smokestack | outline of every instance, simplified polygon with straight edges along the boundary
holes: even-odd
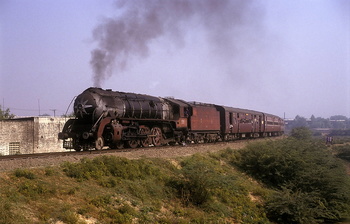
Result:
[[[251,0],[146,0],[124,0],[115,2],[119,13],[123,12],[122,14],[113,18],[106,19],[93,30],[93,39],[98,42],[98,47],[91,52],[91,59],[90,63],[92,67],[94,86],[101,87],[103,81],[110,77],[114,72],[118,73],[127,68],[130,59],[135,58],[146,58],[149,54],[149,48],[152,41],[164,36],[169,36],[172,42],[183,42],[182,40],[185,32],[191,32],[193,25],[200,26],[204,29],[208,39],[208,44],[214,44],[215,47],[222,47],[226,51],[229,45],[232,45],[237,33],[237,27],[244,26],[252,24],[252,18],[256,18],[256,9]]]

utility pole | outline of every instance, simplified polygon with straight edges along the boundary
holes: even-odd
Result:
[[[55,111],[58,109],[49,109],[54,112],[54,118],[55,116]]]
[[[39,114],[39,118],[40,116],[40,99],[38,99],[38,104]]]

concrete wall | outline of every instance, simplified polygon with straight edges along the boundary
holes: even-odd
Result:
[[[58,141],[58,134],[62,129],[65,123],[68,118],[54,117],[31,117],[27,118],[22,118],[6,120],[0,120],[0,155],[7,155],[19,153],[22,154],[27,154],[49,152],[55,152],[66,151],[62,146],[62,141]]]

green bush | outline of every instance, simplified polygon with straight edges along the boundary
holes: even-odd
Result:
[[[77,224],[79,220],[78,216],[72,211],[70,210],[64,210],[63,212],[62,210],[58,217],[58,220],[62,221],[63,223],[70,224]]]
[[[91,200],[90,203],[91,204],[97,207],[108,207],[112,202],[112,196],[110,195],[104,195],[97,197]]]
[[[23,177],[29,179],[35,179],[35,174],[32,172],[28,170],[22,169],[16,169],[14,173],[16,177]]]
[[[350,144],[344,144],[346,145],[334,146],[332,148],[333,151],[337,157],[347,161],[350,162]]]
[[[30,198],[32,199],[36,199],[41,196],[45,196],[54,195],[56,192],[56,188],[55,190],[54,186],[49,186],[46,184],[39,182],[26,181],[18,185],[18,192],[25,196]]]
[[[177,189],[180,198],[185,205],[192,203],[196,205],[200,205],[206,202],[210,199],[211,195],[211,191],[214,186],[215,182],[216,169],[215,165],[216,161],[208,159],[199,155],[195,155],[181,162],[182,169],[178,172],[182,172],[178,176],[178,178],[170,181],[170,185]]]
[[[98,185],[108,188],[113,188],[117,186],[118,182],[116,179],[117,178],[111,177],[107,176],[109,177],[104,177],[100,178],[98,183],[100,184]]]
[[[127,213],[122,213],[117,209],[108,209],[102,212],[101,211],[100,218],[102,219],[106,222],[104,223],[119,224],[125,224],[132,223],[132,220],[133,216]]]
[[[295,127],[297,128],[293,128],[290,134],[291,136],[291,137],[301,140],[307,140],[311,139],[312,135],[312,131],[306,127]]]
[[[350,214],[349,206],[350,204],[350,190],[349,179],[342,164],[336,159],[324,145],[313,141],[302,141],[292,138],[279,141],[251,144],[247,148],[236,153],[231,162],[267,185],[277,190],[277,192],[267,204],[267,210],[272,218],[280,222],[289,223],[310,223],[325,220],[337,220]]]
[[[201,208],[208,214],[214,214],[220,217],[229,217],[234,219],[235,221],[245,223],[268,223],[267,219],[262,208],[261,208],[249,198],[246,184],[241,180],[233,174],[232,169],[233,168],[220,163],[220,156],[212,156],[210,157],[197,154],[184,159],[181,163],[181,168],[176,176],[176,178],[169,181],[169,185],[176,189],[179,198],[185,206],[195,206]],[[209,215],[205,217],[201,216],[192,221],[196,223],[219,222],[216,218],[212,219]],[[227,222],[225,218],[221,222]]]
[[[58,204],[57,204],[55,209],[50,212],[51,213],[50,216],[49,220],[46,220],[50,223],[57,223],[54,221],[60,221],[66,224],[78,224],[83,222],[79,222],[79,218],[77,214],[74,212],[74,208],[72,208],[72,206],[66,203],[60,203]]]
[[[88,159],[84,159],[79,163],[66,163],[63,165],[65,174],[70,177],[75,178],[79,180],[86,180],[91,178],[98,179],[102,177],[108,176],[112,176],[117,177],[123,179],[133,180],[138,179],[144,179],[151,175],[159,175],[159,169],[155,168],[151,161],[141,160],[129,160],[125,158],[118,157],[112,156],[102,156],[96,158],[92,160]]]
[[[54,169],[50,167],[46,167],[48,168],[45,168],[45,175],[48,176],[53,176],[58,173],[57,172],[55,169]]]
[[[350,137],[346,136],[348,137],[342,136],[333,136],[333,144],[343,144],[350,143]]]
[[[266,209],[268,214],[271,219],[276,221],[279,223],[316,223],[316,218],[322,216],[323,211],[323,206],[321,201],[319,201],[319,198],[315,197],[311,194],[299,191],[293,191],[284,187],[281,191],[277,191],[267,202]]]

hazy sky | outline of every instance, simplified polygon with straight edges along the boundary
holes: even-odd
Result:
[[[312,115],[327,118],[333,115],[344,115],[350,118],[350,1],[346,0],[228,0],[147,0],[121,1],[103,0],[0,0],[0,104],[18,116],[34,115],[43,114],[64,114],[72,99],[87,88],[93,85],[120,91],[132,92],[164,97],[170,96],[190,101],[197,101],[256,110],[293,118],[298,115],[308,118]]]

